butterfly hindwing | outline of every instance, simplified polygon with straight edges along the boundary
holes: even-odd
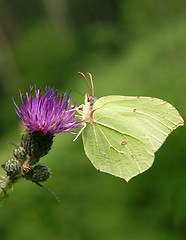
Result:
[[[125,179],[127,182],[131,178],[148,169],[152,165],[154,158],[154,153],[152,143],[144,133],[134,125],[132,125],[129,121],[119,114],[104,108],[101,108],[94,112],[94,116],[95,124],[87,123],[86,127],[82,133],[85,152],[95,167],[101,171],[106,172]]]

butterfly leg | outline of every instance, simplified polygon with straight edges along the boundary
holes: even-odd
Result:
[[[77,118],[81,120],[83,120],[83,117],[79,115],[75,115],[75,118]]]
[[[83,109],[84,108],[84,104],[83,104],[78,107],[74,109],[81,115],[75,115],[75,117],[80,119],[83,120],[83,111],[79,109]]]
[[[82,132],[86,127],[86,123],[84,122],[82,122],[83,127],[81,129],[78,134],[73,141],[77,141],[76,140]]]
[[[86,105],[82,104],[76,108],[74,109],[81,115],[83,115],[83,111],[79,109],[83,109],[85,106]]]

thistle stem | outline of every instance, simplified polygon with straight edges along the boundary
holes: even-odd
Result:
[[[12,186],[19,177],[13,178],[9,177],[11,176],[7,176],[3,178],[0,184],[0,201],[6,197],[6,195],[5,197],[6,193]]]
[[[11,187],[13,183],[13,182],[8,175],[7,177],[5,177],[2,181],[0,185],[0,200],[4,198],[5,193],[10,187],[11,189]]]

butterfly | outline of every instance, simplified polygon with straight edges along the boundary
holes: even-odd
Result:
[[[87,92],[85,96],[85,103],[77,108],[78,115],[81,120],[83,126],[79,132],[77,137],[82,134],[84,149],[87,156],[95,167],[96,169],[124,179],[128,182],[133,177],[145,171],[151,167],[154,161],[155,153],[162,145],[171,132],[180,126],[184,126],[184,120],[176,109],[169,103],[163,100],[154,97],[124,96],[119,96],[115,95],[102,97],[97,100],[94,96],[94,89],[92,75],[88,73],[91,83],[91,88],[84,74],[80,72],[78,73],[83,76],[87,83],[90,90],[90,96]]]

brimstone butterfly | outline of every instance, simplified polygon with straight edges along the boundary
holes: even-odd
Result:
[[[94,96],[94,91],[92,77],[90,73],[87,74],[90,76],[92,88],[90,86],[84,74],[79,72],[85,78],[90,90],[90,96],[87,92],[85,96],[85,104],[81,105],[77,110],[80,115],[79,118],[83,120],[83,126],[78,135],[82,133],[84,149],[87,156],[95,167],[96,169],[123,178],[128,181],[133,177],[143,172],[151,167],[154,161],[155,153],[161,146],[172,131],[178,127],[184,125],[184,121],[175,107],[163,100],[157,98],[151,97],[115,96],[108,96],[102,97],[97,100]]]

